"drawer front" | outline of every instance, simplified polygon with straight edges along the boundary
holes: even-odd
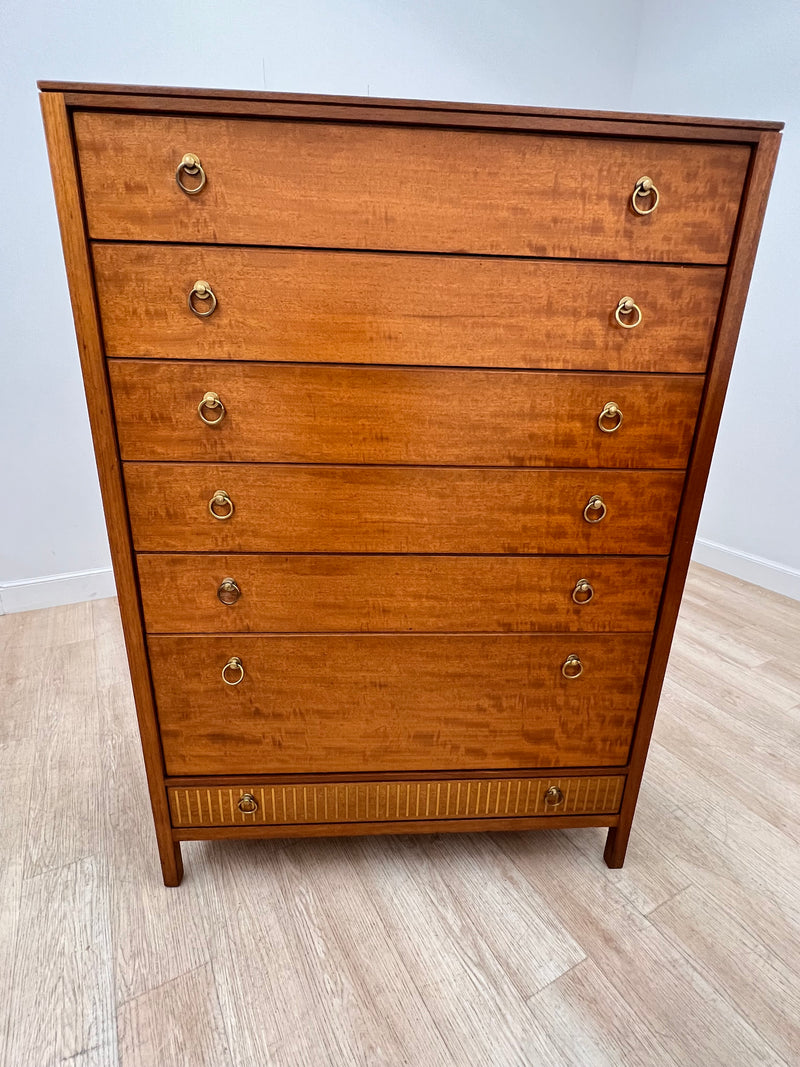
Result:
[[[323,632],[404,632],[513,632],[591,631],[650,632],[654,626],[666,565],[665,558],[404,556],[302,555],[139,554],[137,561],[146,627],[150,633]]]
[[[746,146],[392,126],[77,112],[73,119],[91,237],[110,239],[409,250],[702,263],[726,263],[750,152]],[[187,151],[199,157],[208,181],[197,195],[182,193],[175,179],[176,169]],[[644,175],[651,177],[660,191],[660,205],[648,216],[637,215],[630,203],[635,184]]]
[[[93,251],[106,350],[111,357],[246,359],[276,361],[648,371],[703,373],[707,362],[725,273],[723,268],[509,259],[261,249],[95,244]],[[218,302],[213,312],[203,319],[190,310],[188,297],[198,279],[207,282]],[[627,329],[638,317],[633,310],[616,322],[615,309],[629,295],[641,310],[641,323]],[[207,310],[205,302],[194,298],[198,311]]]
[[[620,775],[465,779],[312,782],[262,785],[244,782],[236,786],[211,780],[201,787],[171,787],[167,789],[173,827],[247,826],[371,822],[420,821],[429,819],[520,818],[555,815],[615,814],[619,809],[625,777]]]
[[[659,555],[668,554],[683,480],[683,472],[525,470],[521,469],[283,466],[236,464],[125,463],[124,470],[134,545],[137,551],[164,551],[460,553],[554,553]],[[228,497],[214,507],[228,519],[216,519],[209,505],[220,491]],[[600,497],[604,506],[587,507],[592,497]]]
[[[339,772],[570,766],[617,766],[626,763],[651,637],[644,634],[543,636],[388,635],[255,637],[149,636],[148,642],[167,773],[177,775]],[[244,676],[238,685],[225,684],[221,671],[233,656],[240,659]],[[562,667],[573,653],[578,655],[584,670],[578,678],[563,678]],[[228,668],[228,678],[238,679],[238,669]]]
[[[109,366],[120,448],[125,460],[243,461],[268,462],[685,468],[704,382],[701,376],[627,375],[271,364],[114,361]],[[214,392],[222,405],[198,406],[209,391]]]

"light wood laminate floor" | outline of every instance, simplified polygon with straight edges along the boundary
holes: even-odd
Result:
[[[161,886],[116,603],[110,599],[0,618],[0,1029],[3,1067],[106,1067],[348,1067],[355,1064],[423,1067],[695,1065],[729,1067],[800,1063],[800,604],[694,565],[689,580],[626,866],[610,872],[601,859],[605,831],[184,844],[187,877],[179,890]]]

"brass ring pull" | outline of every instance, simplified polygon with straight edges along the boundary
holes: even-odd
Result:
[[[580,677],[584,670],[582,662],[577,654],[570,654],[561,667],[561,672],[564,678],[572,680]]]
[[[205,393],[197,408],[198,414],[201,419],[206,425],[213,426],[219,424],[225,416],[226,412],[224,405],[216,392],[210,391]],[[219,412],[216,418],[208,418],[204,410],[206,409]]]
[[[589,603],[593,599],[594,593],[593,587],[589,581],[583,578],[578,580],[572,592],[572,598],[575,603],[580,605]]]
[[[199,280],[194,283],[194,284],[188,296],[188,305],[191,311],[197,316],[202,318],[209,317],[215,310],[217,306],[217,299],[208,282]],[[209,300],[210,303],[206,310],[201,310],[197,302],[199,300]]]
[[[600,430],[605,433],[612,433],[619,429],[623,420],[623,414],[617,404],[613,402],[606,403],[598,417],[597,424]]]
[[[228,606],[235,604],[239,599],[241,595],[240,588],[234,579],[227,577],[222,580],[217,592],[217,596],[221,603]]]
[[[631,204],[635,212],[642,216],[650,215],[657,208],[659,201],[659,193],[651,178],[647,176],[643,176],[637,180],[631,198]],[[649,207],[639,207],[638,198],[647,198],[653,198]]]
[[[235,686],[241,683],[245,674],[244,668],[242,662],[238,656],[232,656],[223,667],[221,672],[223,680],[228,686]],[[232,679],[228,675],[228,671],[233,671],[238,672],[238,676]]]
[[[234,505],[226,490],[216,490],[208,504],[210,514],[216,519],[222,521],[229,519],[234,513]],[[221,514],[219,509],[225,509]]]
[[[641,324],[643,316],[641,310],[631,297],[622,297],[619,302],[614,314],[615,320],[622,328],[629,329],[635,328]],[[635,311],[636,316],[635,321],[623,322],[622,315],[632,315]]]
[[[256,812],[259,806],[257,801],[253,795],[249,793],[244,793],[240,798],[237,804],[238,809],[245,814],[251,814]]]
[[[544,793],[544,802],[548,805],[556,806],[562,803],[564,799],[564,796],[562,792],[557,786],[553,785]]]
[[[188,195],[198,195],[206,184],[206,175],[198,157],[192,153],[186,153],[183,157],[176,170],[175,179],[181,190]],[[184,175],[197,180],[197,184],[187,186],[182,180]]]
[[[607,513],[607,507],[602,498],[598,495],[591,496],[584,509],[583,514],[585,521],[591,524],[596,524],[603,520]]]

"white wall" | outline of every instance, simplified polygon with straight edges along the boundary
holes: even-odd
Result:
[[[800,599],[800,235],[800,194],[796,183],[800,168],[800,4],[795,0],[748,0],[672,0],[667,4],[643,4],[631,105],[637,110],[782,120],[787,123],[750,291],[694,553],[702,562]]]
[[[0,362],[4,396],[0,421],[0,484],[4,496],[0,533],[0,611],[42,606],[112,592],[108,555],[35,87],[36,78],[360,94],[779,118],[790,122],[752,292],[701,529],[703,538],[729,547],[735,554],[710,551],[715,565],[751,576],[799,594],[798,481],[792,460],[798,456],[797,379],[792,374],[799,311],[791,289],[797,280],[798,198],[792,182],[798,102],[791,83],[800,37],[800,10],[795,3],[672,0],[669,6],[587,0],[408,0],[280,0],[276,2],[140,0],[136,4],[99,0],[6,0],[0,23],[4,54],[0,80],[3,102],[3,237],[0,268]],[[755,567],[735,552],[768,558],[776,567]]]
[[[5,0],[0,26],[4,56],[0,74],[5,152],[0,175],[4,232],[0,303],[0,327],[3,394],[0,440],[2,508],[0,527],[0,610],[18,610],[111,593],[108,551],[62,262],[35,83],[36,78],[428,98],[606,108],[624,108],[629,95],[636,26],[633,0],[601,4],[588,0],[533,4],[520,0],[276,0],[265,2],[186,0],[70,0]]]

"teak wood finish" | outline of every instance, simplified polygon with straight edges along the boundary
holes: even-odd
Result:
[[[161,551],[495,553],[668,554],[683,481],[682,471],[588,471],[532,469],[234,464],[125,463],[124,470],[134,547],[139,551]],[[209,501],[218,489],[227,492],[235,510],[228,520],[212,517]],[[607,510],[605,518],[592,523],[583,518],[589,501],[599,494]]]
[[[164,881],[181,881],[180,841],[213,836],[303,836],[605,825],[609,866],[623,862],[780,137],[780,124],[404,101],[40,83],[48,146]],[[199,196],[180,192],[174,172],[185,152],[197,153],[209,179]],[[641,217],[631,208],[632,187],[647,174],[660,190],[657,210]],[[188,307],[189,291],[200,278],[212,286],[218,307],[202,321]],[[209,389],[220,395],[226,415],[215,428],[202,424],[196,406]],[[613,316],[623,296],[637,301],[642,323],[623,330]],[[209,497],[224,488],[236,505],[229,521],[209,514]],[[596,418],[609,401],[624,414],[618,429],[604,434]],[[319,817],[320,804],[355,797],[355,814]],[[231,656],[241,657],[242,683],[226,686],[220,671]],[[597,525],[586,522],[582,509],[598,493],[608,512]],[[236,581],[239,597],[225,605],[216,596],[224,578]],[[579,656],[581,677],[564,677],[561,666]],[[587,603],[572,599],[582,579],[593,591]],[[452,796],[466,782],[471,802]]]
[[[336,782],[307,785],[286,784],[241,786],[256,800],[253,812],[241,812],[237,805],[238,793],[223,784],[169,789],[170,808],[175,826],[244,826],[336,823],[341,817],[357,822],[424,820],[432,818],[509,817],[610,813],[617,812],[625,777],[608,775],[602,777],[465,779],[365,782]]]
[[[226,461],[292,463],[658,468],[685,469],[703,386],[702,376],[554,373],[312,365],[169,362],[150,364],[137,360],[108,361],[122,460]],[[219,423],[208,427],[198,417],[198,404],[209,389],[217,393],[225,408]],[[622,423],[609,433],[598,433],[598,420],[609,402],[622,411]],[[618,420],[613,416],[603,420],[611,428]],[[212,421],[222,412],[207,411]]]
[[[619,766],[626,763],[650,642],[650,634],[470,635],[241,635],[220,637],[150,635],[148,642],[167,771],[170,776],[259,773],[265,766],[279,773],[430,770],[433,751],[437,770],[570,766]],[[220,671],[232,656],[240,657],[245,675],[239,685],[226,685]],[[578,678],[564,678],[561,667],[573,652],[579,656],[584,670]]]
[[[652,632],[667,562],[664,557],[455,556],[451,555],[247,554],[140,553],[137,562],[146,625],[148,633],[385,632]],[[229,605],[220,600],[219,591],[225,578],[233,578],[239,596]],[[591,597],[576,590],[582,581],[590,583]]]
[[[74,124],[90,233],[94,239],[298,246],[699,263],[726,263],[749,157],[746,146],[543,136],[534,139],[512,132],[297,122],[274,123],[267,138],[260,124],[238,120],[76,112]],[[189,145],[211,175],[206,198],[196,204],[163,176],[175,172],[175,142]],[[676,205],[668,218],[654,214],[642,227],[639,217],[626,210],[635,182],[654,171],[660,174],[664,194]]]
[[[580,262],[515,258],[456,257],[264,249],[94,244],[94,262],[108,356],[162,359],[247,359],[273,361],[470,366],[548,369],[705,373],[725,276],[723,268]],[[197,279],[209,282],[218,301],[214,314],[204,319],[186,315],[187,297]],[[642,310],[642,324],[632,329],[620,329],[613,316],[621,298],[630,295]]]

